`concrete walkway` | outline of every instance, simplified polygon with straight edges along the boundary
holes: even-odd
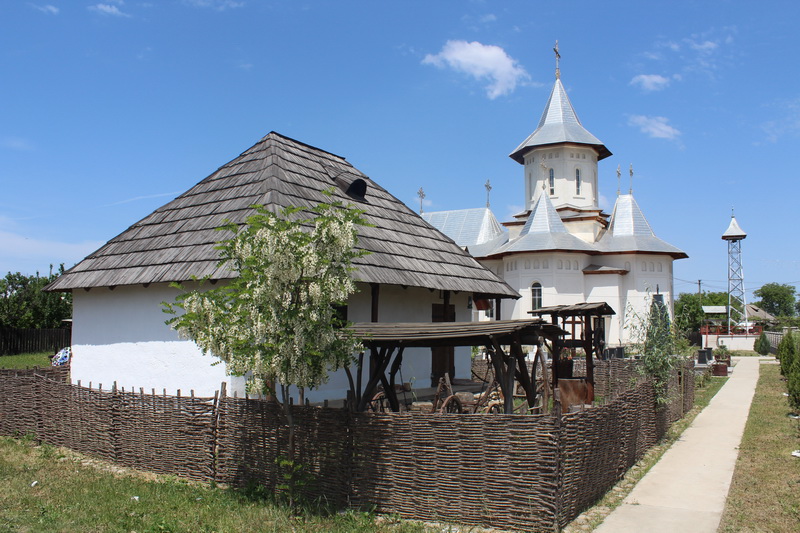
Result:
[[[731,377],[682,435],[651,470],[642,478],[621,505],[611,513],[595,531],[602,533],[648,532],[715,533],[719,525],[738,454],[738,450],[759,375],[759,357],[734,357]]]

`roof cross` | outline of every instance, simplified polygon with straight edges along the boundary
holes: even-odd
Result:
[[[620,195],[620,191],[621,173],[621,167],[622,166],[618,165],[616,172],[618,182],[617,195],[618,196]]]
[[[418,198],[419,196],[420,206],[420,211],[419,209],[420,214],[423,214],[423,201],[426,196],[422,187],[421,186],[417,193]]]
[[[631,162],[629,171],[630,177],[629,194],[632,194],[632,185],[634,173],[634,171]]]
[[[556,60],[556,79],[560,79],[560,73],[559,62],[561,57],[559,51],[558,40],[556,40],[554,49],[553,50],[555,54]]]
[[[486,206],[488,209],[490,206],[490,192],[492,189],[492,187],[488,178],[484,186],[486,189],[487,193],[487,197]]]

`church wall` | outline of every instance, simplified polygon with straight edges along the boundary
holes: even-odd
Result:
[[[579,207],[596,207],[598,203],[597,188],[597,154],[593,149],[574,145],[535,149],[525,157],[525,163],[526,209],[531,209],[532,199],[544,184],[544,189],[549,193],[549,168],[554,170],[555,192],[550,195],[553,203],[557,207],[566,204],[570,204]],[[576,170],[580,170],[580,191],[577,190]]]
[[[502,319],[520,319],[531,318],[529,312],[532,308],[531,285],[536,282],[542,285],[542,307],[566,304],[579,303],[584,301],[582,268],[587,265],[587,256],[583,254],[559,254],[547,252],[541,253],[517,254],[504,258],[503,279],[518,291],[523,297],[515,301],[508,300],[503,303]]]

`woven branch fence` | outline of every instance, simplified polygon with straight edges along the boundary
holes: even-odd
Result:
[[[678,370],[669,385],[671,402],[658,409],[651,384],[620,377],[627,369],[603,369],[595,374],[614,375],[606,404],[561,417],[546,415],[437,415],[414,413],[388,414],[350,413],[344,409],[295,406],[297,462],[303,466],[305,480],[299,490],[306,498],[321,499],[338,508],[355,507],[422,520],[434,520],[529,531],[556,531],[601,497],[693,404],[694,382],[692,364]],[[288,429],[281,406],[255,399],[223,397],[207,398],[161,395],[139,391],[101,391],[70,385],[61,369],[0,373],[0,435],[30,434],[39,440],[135,468],[243,487],[257,482],[271,492],[280,492],[283,481],[276,461],[287,454]]]

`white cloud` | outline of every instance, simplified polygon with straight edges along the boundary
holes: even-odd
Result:
[[[105,208],[106,207],[124,204],[146,199],[151,199],[155,198],[168,197],[175,198],[184,191],[172,191],[174,192],[160,193],[133,197],[118,201],[107,204],[105,204]]]
[[[601,194],[600,193],[598,203],[600,208],[605,211],[609,211],[613,208],[613,204],[610,201],[605,195]]]
[[[69,268],[105,243],[98,241],[87,241],[79,243],[69,243],[29,238],[17,234],[4,231],[0,231],[0,272],[20,272],[32,274],[36,271],[45,272],[50,264],[56,265],[63,263]]]
[[[765,134],[765,141],[769,143],[776,143],[782,138],[788,136],[795,136],[800,133],[800,98],[793,100],[776,102],[769,107],[777,108],[777,113],[780,118],[766,121],[760,124],[760,128]]]
[[[481,16],[479,19],[480,22],[485,23],[495,22],[498,20],[497,19],[496,15],[492,14],[488,14]]]
[[[122,11],[115,5],[100,3],[88,7],[89,10],[97,12],[105,15],[121,17],[129,17],[132,16]],[[118,0],[117,4],[122,6],[123,2],[119,1]]]
[[[223,11],[227,9],[231,9],[243,7],[246,4],[242,1],[230,0],[184,0],[184,3],[193,7],[208,8],[214,9],[219,11]]]
[[[629,117],[628,124],[637,127],[644,133],[653,138],[660,138],[672,140],[676,139],[682,134],[679,130],[668,124],[669,120],[667,117],[655,116],[633,115]]]
[[[529,78],[527,72],[517,64],[517,61],[507,55],[503,48],[493,45],[485,45],[476,41],[470,42],[458,40],[447,42],[439,53],[426,55],[421,63],[433,65],[439,68],[450,68],[458,72],[464,73],[478,80],[488,80],[486,91],[489,98],[493,99],[513,92],[518,84]]]
[[[0,147],[16,151],[30,151],[34,150],[33,144],[29,141],[25,139],[14,137],[5,137],[0,140]]]
[[[57,15],[60,11],[58,7],[49,4],[41,6],[34,4],[30,4],[31,6],[40,11],[47,14]]]
[[[662,90],[669,86],[670,83],[670,79],[657,74],[641,74],[636,76],[630,81],[630,85],[638,86],[645,91],[649,92]]]

